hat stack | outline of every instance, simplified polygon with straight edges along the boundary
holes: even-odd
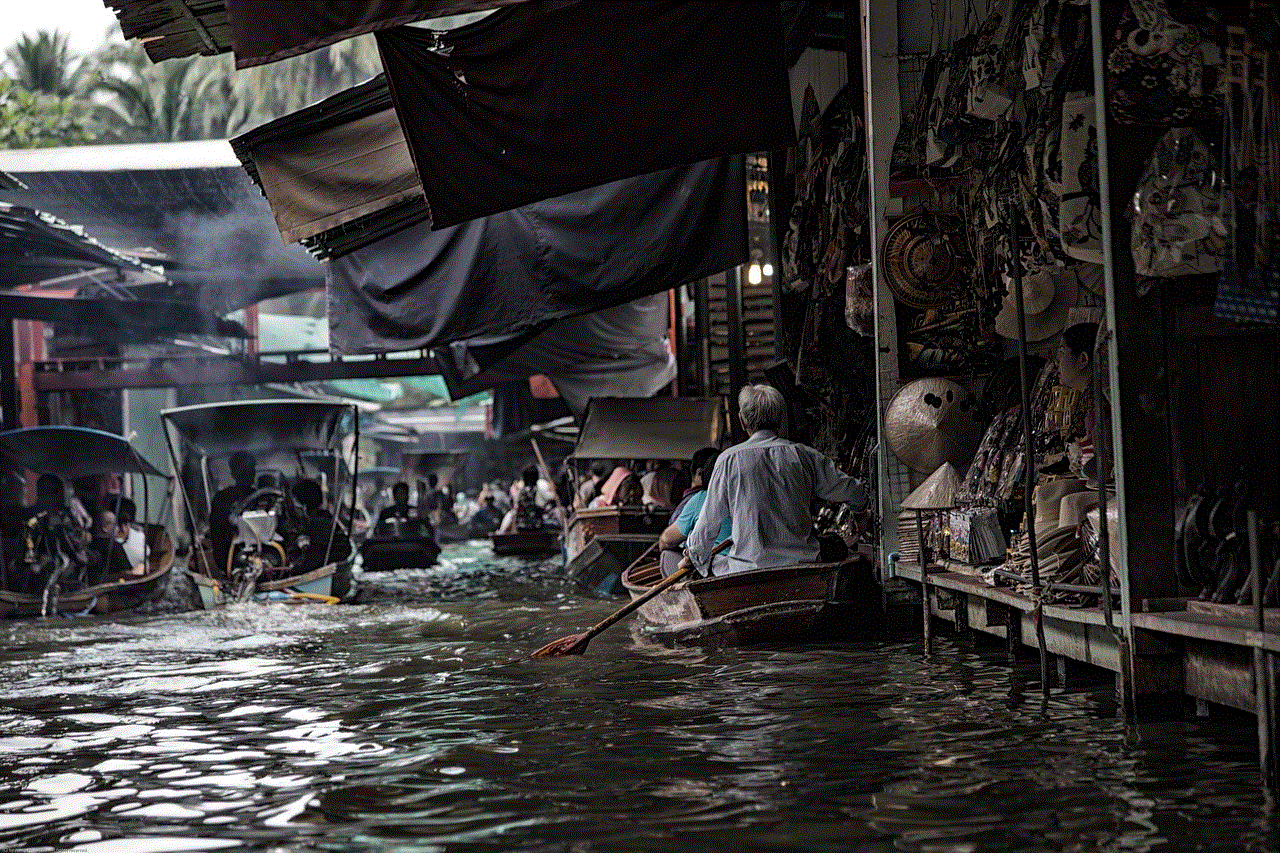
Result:
[[[1089,582],[1083,572],[1085,556],[1079,533],[1079,525],[1086,510],[1097,505],[1097,493],[1087,491],[1087,482],[1078,478],[1063,478],[1040,483],[1033,497],[1036,510],[1035,533],[1039,576],[1042,583],[1084,584]],[[1023,532],[1016,535],[1005,568],[1023,575],[1027,582],[1018,585],[1018,592],[1032,596],[1034,592],[1030,584],[1030,552],[1029,537]],[[1040,595],[1043,601],[1067,604],[1084,602],[1081,594],[1050,590]]]
[[[1066,329],[1068,310],[1077,304],[1079,293],[1079,279],[1073,269],[1040,269],[1023,276],[1023,306],[1025,317],[1027,342],[1039,342],[1052,337]],[[1016,340],[1018,336],[1017,306],[1014,296],[1015,291],[1012,283],[1006,280],[1007,293],[1000,312],[995,321],[995,331],[1003,337]]]

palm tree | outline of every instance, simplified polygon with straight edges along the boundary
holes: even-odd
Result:
[[[128,142],[175,141],[226,137],[231,109],[229,80],[232,70],[231,57],[189,57],[152,63],[138,43],[106,46],[94,58],[99,77],[93,89],[101,101],[97,115],[101,126],[99,135],[105,139]]]
[[[39,30],[33,33],[25,33],[13,44],[5,49],[4,60],[5,69],[17,84],[28,91],[60,97],[81,97],[87,94],[93,83],[95,75],[90,63],[75,57],[69,48],[69,35],[59,30]]]

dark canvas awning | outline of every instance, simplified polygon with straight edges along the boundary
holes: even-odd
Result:
[[[285,242],[301,242],[315,257],[332,259],[428,218],[425,200],[383,75],[259,127],[230,140],[234,151],[271,206],[278,227]]]
[[[106,0],[106,5],[115,12],[125,38],[140,38],[152,61],[197,54],[212,55],[236,49],[238,67],[243,68],[295,55],[382,27],[413,21],[493,8],[520,0],[332,0],[212,0]]]
[[[675,361],[666,339],[668,331],[668,294],[660,293],[604,310],[560,320],[508,353],[510,342],[486,345],[486,341],[468,341],[433,353],[453,399],[540,374],[548,377],[572,412],[580,417],[590,398],[609,395],[648,398],[669,384],[676,376]]]
[[[566,2],[529,0],[447,33],[442,37],[419,28],[399,27],[378,31],[377,38],[393,99],[437,229],[607,182],[719,156],[784,149],[795,141],[777,2]]]
[[[719,447],[727,435],[724,398],[595,398],[589,403],[572,459],[651,459],[690,460],[698,449],[710,446]]]
[[[168,477],[146,459],[122,436],[94,429],[69,426],[39,426],[0,432],[0,456],[25,469],[41,473],[49,473],[68,478],[116,473],[131,473]]]
[[[489,336],[507,337],[536,333],[554,321],[607,308],[674,287],[746,262],[745,199],[742,157],[728,157],[632,178],[436,231],[423,222],[329,263],[330,346],[341,353],[368,353],[432,347]]]
[[[207,457],[226,456],[240,449],[253,453],[334,449],[342,434],[354,423],[357,407],[348,403],[292,399],[272,400],[245,400],[196,405],[164,410],[161,414],[166,423],[173,427],[186,445]]]

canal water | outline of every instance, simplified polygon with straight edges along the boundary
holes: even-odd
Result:
[[[0,850],[114,853],[221,850],[274,851],[765,851],[1275,850],[1280,839],[1257,784],[1255,734],[1247,716],[1127,727],[1115,718],[1112,685],[1096,678],[1058,691],[1042,707],[1034,657],[1011,667],[1002,651],[944,637],[926,662],[917,640],[818,647],[676,651],[644,644],[622,626],[592,641],[586,657],[531,661],[527,653],[558,636],[584,628],[617,605],[573,594],[548,564],[493,558],[484,545],[447,548],[441,567],[366,577],[365,602],[348,606],[250,605],[165,616],[16,622],[0,625]]]

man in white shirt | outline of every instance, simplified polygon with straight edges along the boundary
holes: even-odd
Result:
[[[118,512],[116,518],[116,539],[122,546],[131,566],[136,567],[141,565],[145,566],[146,557],[145,548],[145,536],[142,530],[136,523],[136,508],[133,501],[128,498],[120,498]],[[116,502],[108,495],[108,506],[113,508]]]
[[[869,499],[863,482],[839,472],[830,459],[815,449],[777,437],[786,404],[779,390],[767,385],[747,385],[738,393],[740,420],[751,438],[721,453],[707,488],[707,495],[696,524],[687,539],[686,555],[680,566],[692,564],[701,575],[707,575],[712,550],[723,518],[731,517],[732,543],[724,571],[717,565],[717,574],[817,562],[819,551],[809,507],[814,498],[864,507]]]

